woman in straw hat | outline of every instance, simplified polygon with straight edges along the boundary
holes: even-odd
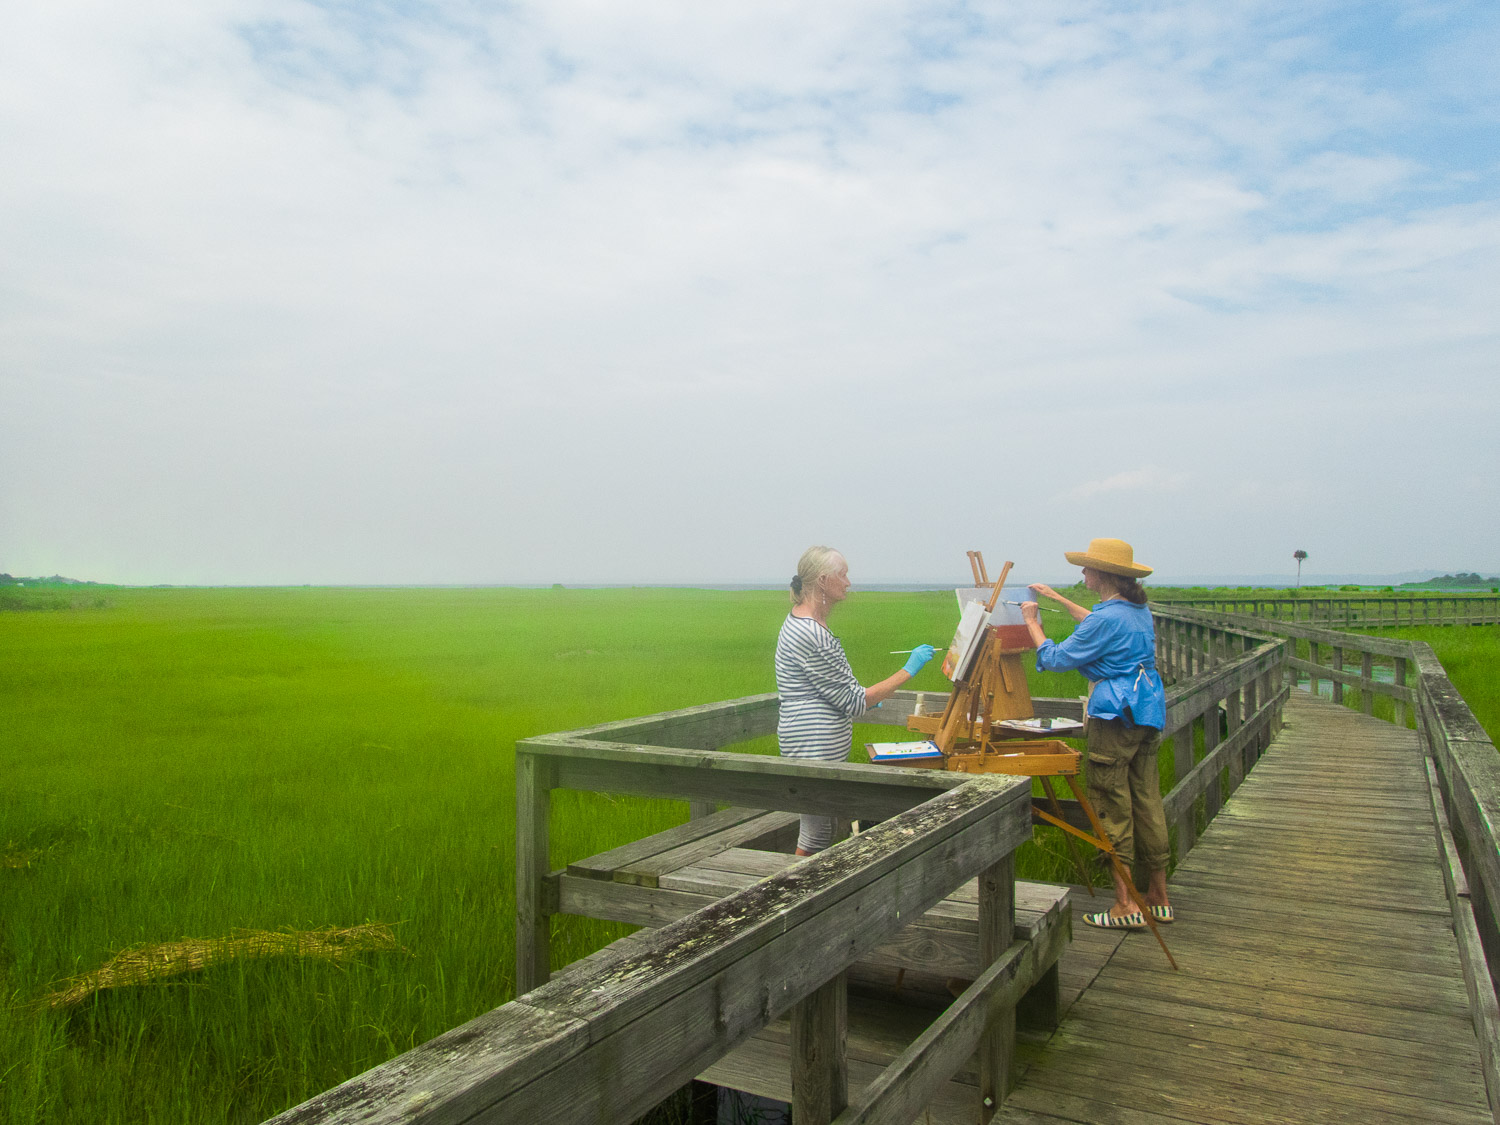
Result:
[[[851,748],[853,720],[909,681],[935,655],[934,645],[923,644],[914,649],[902,669],[868,689],[860,685],[838,640],[828,628],[828,614],[849,595],[848,565],[840,553],[825,546],[813,546],[803,553],[790,586],[792,608],[779,633],[774,665],[779,699],[778,737],[781,756],[806,760],[845,761]],[[827,816],[802,815],[796,854],[805,857],[830,846],[834,822]]]
[[[1092,683],[1087,707],[1088,789],[1090,798],[1125,868],[1130,871],[1138,858],[1150,874],[1145,904],[1157,922],[1171,922],[1174,916],[1167,897],[1166,874],[1169,847],[1157,767],[1157,751],[1165,716],[1165,692],[1155,666],[1154,626],[1140,578],[1151,573],[1151,568],[1134,563],[1132,546],[1118,539],[1092,539],[1087,551],[1064,553],[1068,562],[1082,567],[1084,584],[1103,599],[1088,611],[1041,583],[1030,586],[1035,593],[1059,602],[1079,624],[1064,642],[1047,640],[1040,624],[1036,601],[1023,603],[1022,612],[1037,650],[1037,668],[1042,671],[1079,669]],[[1124,881],[1112,871],[1116,900],[1108,911],[1084,915],[1085,923],[1103,928],[1144,929],[1147,923]]]

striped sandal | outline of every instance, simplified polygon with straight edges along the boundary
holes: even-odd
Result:
[[[1104,929],[1147,930],[1147,924],[1141,912],[1137,910],[1121,916],[1114,916],[1107,911],[1090,914],[1083,914],[1082,919],[1087,925]]]
[[[1171,905],[1149,905],[1149,909],[1153,919],[1159,923],[1164,924],[1171,924],[1174,920],[1174,913]]]

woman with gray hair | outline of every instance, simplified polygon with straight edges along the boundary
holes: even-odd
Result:
[[[792,609],[782,625],[775,654],[775,673],[780,703],[778,734],[781,756],[806,760],[845,761],[851,748],[853,720],[909,681],[934,656],[935,648],[925,643],[914,649],[903,668],[870,688],[859,685],[839,640],[827,628],[828,613],[847,597],[850,587],[847,563],[839,552],[824,546],[813,546],[803,553],[790,585]],[[797,854],[805,857],[830,846],[833,824],[830,817],[802,815]]]

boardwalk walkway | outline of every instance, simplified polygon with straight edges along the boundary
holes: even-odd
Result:
[[[1150,935],[1113,936],[1075,922],[1075,944],[1062,961],[1067,1018],[1044,1045],[1027,1052],[1026,1068],[999,1118],[1014,1125],[1178,1123],[1491,1122],[1441,871],[1423,764],[1413,733],[1293,691],[1284,729],[1173,876],[1172,898],[1180,919],[1164,931],[1183,971],[1171,973]],[[1074,915],[1106,901],[1077,895]]]

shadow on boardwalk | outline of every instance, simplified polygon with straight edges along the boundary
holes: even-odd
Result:
[[[1492,1122],[1436,845],[1425,772],[1415,734],[1294,691],[1286,711],[1287,726],[1186,858],[1170,885],[1178,921],[1165,932],[1183,971],[1171,973],[1150,935],[1112,935],[1076,923],[1074,944],[1062,961],[1066,1020],[1046,1042],[1026,1051],[1026,1069],[997,1119],[1013,1123],[1085,1122],[1094,1125],[1141,1125],[1159,1122]],[[1074,899],[1074,915],[1103,907],[1081,891]]]

